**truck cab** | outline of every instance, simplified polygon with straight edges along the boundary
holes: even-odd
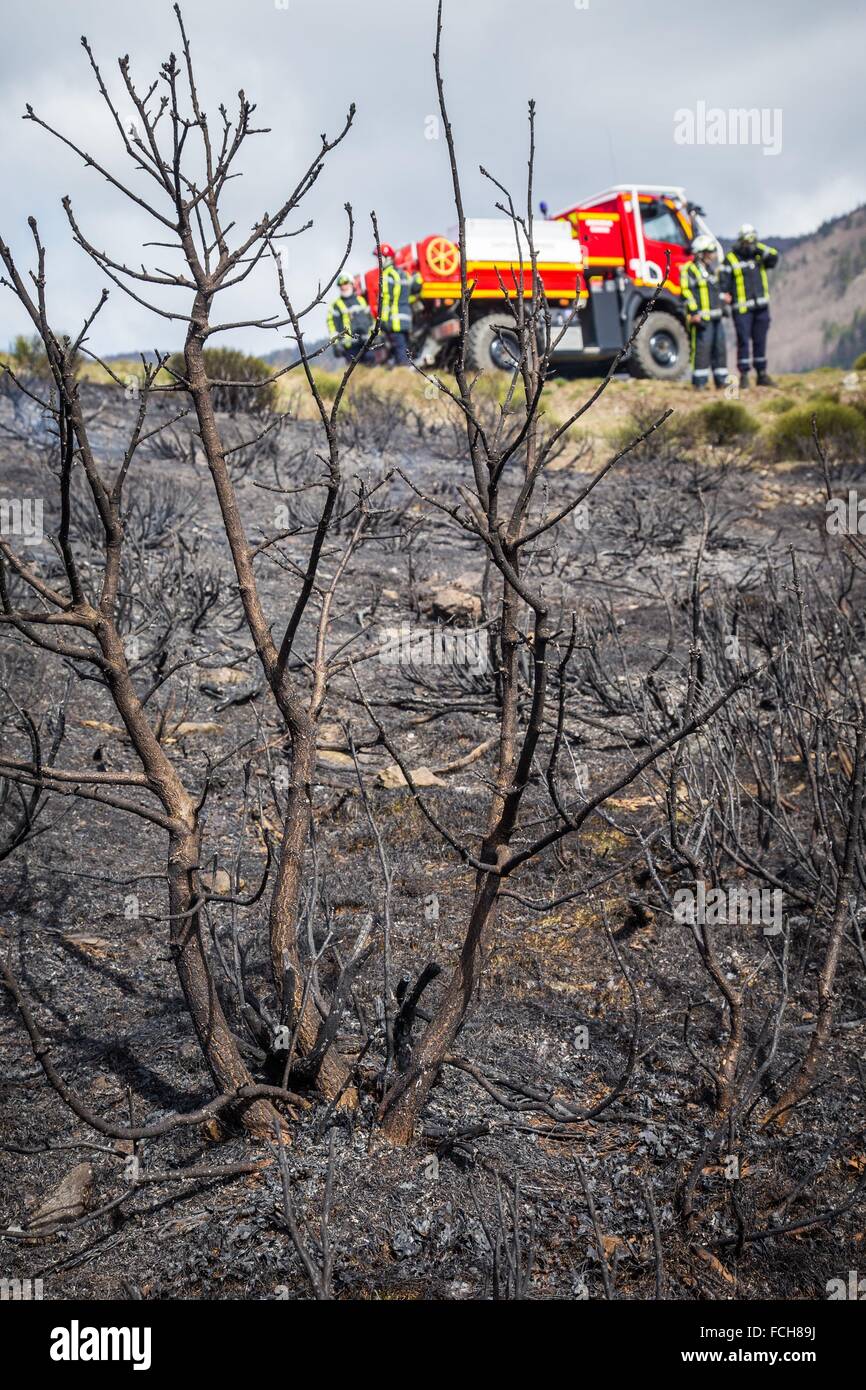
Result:
[[[637,336],[625,364],[634,376],[673,380],[688,370],[689,336],[681,300],[680,273],[683,263],[691,258],[690,243],[700,233],[712,234],[704,222],[702,210],[687,200],[684,188],[667,185],[617,184],[555,215],[554,220],[567,221],[582,247],[588,295],[587,304],[581,315],[584,344],[569,358],[557,353],[560,363],[608,362],[624,347],[647,300],[658,292],[653,309]],[[722,248],[715,238],[720,259]]]

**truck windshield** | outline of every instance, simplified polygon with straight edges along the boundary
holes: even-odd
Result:
[[[679,221],[671,209],[659,203],[641,204],[641,213],[645,237],[649,239],[688,248],[689,241]]]

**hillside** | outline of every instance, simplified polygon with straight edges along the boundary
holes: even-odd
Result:
[[[866,348],[866,206],[824,224],[814,233],[796,240],[791,248],[784,251],[785,239],[766,238],[783,249],[783,256],[774,278],[772,312],[771,360],[773,371],[802,371],[824,366],[848,367]]]

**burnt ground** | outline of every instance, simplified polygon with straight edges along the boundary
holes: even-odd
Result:
[[[659,783],[646,775],[621,792],[574,846],[536,861],[513,887],[485,981],[458,1049],[511,1102],[507,1110],[465,1070],[446,1068],[413,1147],[389,1149],[374,1126],[381,1047],[368,1050],[359,1110],[333,1118],[311,1097],[288,1150],[295,1206],[316,1231],[332,1126],[336,1164],[332,1221],[336,1297],[461,1299],[491,1296],[497,1184],[519,1183],[518,1215],[533,1299],[603,1298],[602,1252],[618,1298],[654,1298],[657,1272],[646,1189],[657,1207],[666,1297],[685,1299],[825,1297],[826,1282],[862,1264],[863,1214],[858,1204],[816,1225],[814,1215],[846,1207],[866,1166],[859,1060],[865,1034],[864,972],[853,951],[846,955],[834,1038],[818,1090],[780,1132],[760,1127],[758,1106],[736,1138],[742,1178],[729,1183],[703,1071],[682,1038],[687,1009],[695,1008],[693,1046],[711,1065],[724,1038],[724,1019],[686,928],[653,911],[635,913],[636,882],[628,874],[556,908],[547,903],[635,858],[634,826],[647,834],[658,821]],[[628,765],[649,669],[670,644],[668,693],[675,697],[688,645],[688,600],[705,505],[710,513],[704,571],[708,583],[761,593],[768,569],[781,576],[793,553],[818,570],[827,563],[820,474],[812,460],[774,465],[754,445],[690,446],[659,435],[630,455],[594,494],[588,519],[536,559],[554,594],[594,623],[605,659],[583,665],[571,750],[593,787]],[[213,1093],[168,953],[161,831],[92,803],[57,797],[43,805],[36,836],[0,862],[1,938],[64,1077],[88,1105],[116,1123],[148,1121],[205,1103]],[[175,615],[172,655],[197,659],[161,688],[165,737],[191,787],[221,758],[207,805],[206,852],[250,895],[265,865],[263,826],[280,833],[273,793],[280,729],[245,636],[208,473],[181,424],[171,446],[148,446],[130,478],[136,548],[125,577],[141,642],[141,684],[150,681],[148,648],[165,614]],[[267,1146],[252,1146],[229,1123],[183,1128],[138,1147],[143,1173],[262,1160],[258,1174],[139,1185],[115,1210],[49,1236],[3,1240],[3,1275],[42,1278],[48,1298],[240,1299],[309,1298],[310,1288],[281,1216],[279,1171]],[[372,730],[346,671],[333,680],[314,795],[317,841],[312,937],[349,943],[368,912],[381,929],[382,876],[342,725],[349,722],[393,875],[391,983],[433,961],[447,968],[457,956],[473,881],[404,789],[385,788],[376,774],[392,761],[382,747],[367,747]],[[492,678],[459,670],[393,670],[369,655],[356,668],[365,691],[414,768],[429,767],[439,779],[424,795],[455,837],[470,839],[484,822],[492,754],[447,770],[492,735],[496,710]],[[126,1149],[79,1123],[42,1079],[17,1013],[5,994],[0,1005],[0,1226],[15,1229],[76,1163],[92,1163],[94,1209],[124,1193]],[[482,558],[395,475],[375,495],[383,510],[378,533],[353,559],[337,606],[333,640],[372,650],[376,630],[406,621],[430,627],[428,587],[463,575],[465,589],[486,595]],[[453,424],[402,409],[392,398],[357,402],[346,425],[347,471],[373,480],[400,468],[420,491],[450,501],[466,467]],[[275,479],[310,478],[316,437],[310,421],[291,422],[239,461],[239,495],[252,537],[274,530]],[[72,680],[59,766],[131,767],[129,748],[104,690]],[[49,736],[67,679],[61,663],[8,640],[4,660],[6,686]],[[214,908],[211,925],[227,951],[234,919],[251,986],[266,994],[266,897],[249,909]],[[814,942],[788,1007],[788,1027],[763,1100],[771,1098],[806,1044],[820,954]],[[46,496],[46,532],[53,514],[45,447],[26,421],[27,443],[6,439],[2,459],[4,492]],[[626,1068],[635,1015],[630,979],[641,1005],[637,1061],[621,1096],[596,1119],[555,1124],[501,1078],[588,1109],[604,1098]],[[93,387],[94,428],[105,457],[117,459],[130,409]],[[384,986],[380,943],[357,981],[358,1013],[373,1034]],[[259,568],[268,611],[278,619],[297,589],[288,560]],[[602,457],[563,455],[550,477],[550,503],[557,506]],[[687,1172],[704,1152],[693,1223],[684,1226],[676,1199]],[[765,943],[746,927],[731,945],[741,975],[760,964]],[[749,1027],[753,1044],[772,998],[757,987]],[[29,756],[20,725],[10,711],[3,737]],[[341,1047],[357,1054],[361,1022],[347,1018]],[[252,435],[256,424],[233,420],[226,429]],[[299,561],[306,545],[300,536],[284,552]],[[802,1220],[803,1230],[754,1236]],[[292,520],[309,519],[302,496]],[[594,1231],[584,1180],[597,1207]]]

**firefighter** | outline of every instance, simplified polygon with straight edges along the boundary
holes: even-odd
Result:
[[[735,245],[726,257],[723,269],[727,287],[732,297],[734,322],[737,338],[737,354],[741,388],[748,388],[750,367],[754,365],[757,386],[773,386],[767,371],[767,339],[770,320],[767,270],[775,266],[780,258],[777,250],[760,242],[753,226],[746,224],[740,228]]]
[[[366,350],[367,340],[372,323],[372,317],[365,297],[356,292],[352,277],[342,273],[338,278],[338,296],[329,306],[327,318],[328,333],[332,340],[338,340],[335,344],[338,351],[348,358],[362,357]]]
[[[681,268],[681,289],[691,330],[691,352],[692,384],[695,389],[707,388],[711,368],[716,388],[721,389],[727,384],[728,374],[726,362],[727,351],[723,318],[724,306],[730,302],[731,296],[724,288],[722,278],[715,263],[716,245],[712,237],[700,234],[692,241],[691,248],[694,259],[683,264]]]
[[[396,265],[394,249],[386,242],[375,248],[374,254],[382,261],[381,284],[381,323],[391,348],[393,366],[410,366],[409,335],[413,323],[412,304],[417,300],[421,277],[411,275]]]

